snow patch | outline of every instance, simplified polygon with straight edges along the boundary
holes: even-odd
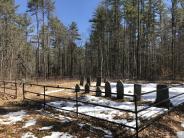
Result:
[[[138,116],[138,117],[147,118],[153,118],[159,115],[160,114],[165,113],[163,112],[167,111],[167,109],[154,107],[152,107],[148,109],[139,113]]]
[[[97,106],[84,104],[79,102],[78,112],[91,116],[99,118],[104,119],[121,124],[125,124],[129,126],[136,127],[135,114],[122,112],[120,110],[116,110],[108,108]],[[80,100],[87,102],[93,103],[97,103],[101,105],[104,105],[112,107],[119,109],[124,109],[133,111],[135,110],[135,106],[133,102],[117,102],[106,99],[102,97],[89,96],[88,94],[88,96],[84,96],[80,97]],[[155,107],[152,107],[140,113],[139,112],[138,116],[147,119],[152,118],[158,115],[159,114],[164,113],[162,112],[168,109],[164,109]],[[56,107],[61,109],[62,110],[63,109],[71,111],[76,111],[76,109],[75,102],[57,101],[53,102],[48,103],[48,104]],[[142,109],[147,107],[147,105],[143,105],[145,106],[138,106],[138,110]],[[129,119],[126,118],[128,117]]]
[[[25,133],[24,133],[21,138],[38,138],[36,137],[35,137],[33,133],[29,132]]]
[[[24,128],[26,128],[32,126],[36,124],[36,120],[31,120],[27,121],[23,127]]]
[[[78,123],[78,124],[80,127],[81,128],[82,128],[86,125],[88,125],[92,128],[94,129],[103,131],[105,134],[104,138],[105,137],[109,137],[108,138],[112,137],[112,132],[109,130],[104,129],[100,127],[96,127],[91,125],[92,124],[86,123],[87,124],[82,123]],[[91,130],[91,129],[90,128],[90,130]]]
[[[96,87],[96,82],[91,82],[91,86]],[[101,82],[101,86],[105,86],[105,83],[103,82]]]
[[[42,137],[45,138],[75,138],[75,137],[67,133],[59,132],[51,132],[53,133],[49,136]]]
[[[53,126],[48,126],[44,127],[38,129],[42,131],[45,130],[49,130],[53,128]]]
[[[181,128],[182,126],[184,129],[184,122],[182,122],[181,124]]]
[[[45,95],[46,94],[55,93],[64,91],[64,89],[57,89],[59,90],[55,90],[45,91]],[[44,94],[44,93],[40,93],[43,94]]]
[[[178,132],[177,133],[177,138],[184,138],[184,131],[180,131]]]
[[[169,96],[172,97],[179,94],[184,93],[184,88],[182,87],[176,87],[174,88],[170,88],[169,91]],[[184,102],[184,95],[180,95],[182,96],[179,96],[175,98],[171,99],[171,101],[174,106],[178,106],[180,104]]]
[[[81,127],[79,128],[83,128],[85,125],[86,124],[80,123],[77,124]]]
[[[71,122],[72,118],[63,116],[64,115],[59,115],[59,118],[60,122],[64,123],[68,123]]]
[[[97,129],[103,131],[105,134],[104,138],[105,137],[112,137],[112,132],[109,130],[104,129],[100,127],[95,127],[93,126],[94,129]]]
[[[16,112],[11,112],[5,115],[0,116],[0,124],[5,125],[14,124],[19,121],[22,121],[23,118],[26,114],[27,113],[23,110]]]

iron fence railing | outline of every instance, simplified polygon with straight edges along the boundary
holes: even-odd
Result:
[[[177,94],[173,96],[163,100],[159,102],[155,102],[151,104],[148,104],[147,107],[140,109],[139,108],[138,96],[134,90],[134,94],[124,94],[124,96],[132,97],[134,99],[130,102],[132,102],[134,106],[134,109],[124,109],[102,104],[91,102],[81,100],[80,95],[81,94],[85,93],[85,89],[77,89],[77,87],[73,88],[58,86],[54,86],[35,84],[27,83],[23,83],[22,89],[23,93],[23,99],[33,101],[38,103],[43,106],[45,110],[46,107],[50,107],[58,109],[72,113],[74,113],[78,116],[84,116],[108,122],[117,125],[131,129],[135,130],[135,132],[134,136],[138,138],[139,137],[139,133],[146,128],[151,124],[157,119],[161,117],[164,114],[175,108],[173,107],[168,106],[167,110],[164,109],[163,111],[153,118],[146,118],[142,119],[141,117],[146,114],[149,113],[150,108],[155,107],[156,107],[160,104],[168,101],[172,99],[176,98],[180,96],[184,96],[184,92],[182,93]],[[121,112],[131,113],[134,115],[135,119],[135,126],[128,125],[125,123],[113,122],[115,121],[105,119],[80,112],[79,109],[80,103],[84,104],[85,105],[89,105],[101,107],[108,109],[117,110]],[[58,100],[70,102],[74,102],[75,104],[75,110],[69,110],[61,108],[58,107],[50,104],[48,104],[48,99],[46,98],[53,98]],[[67,98],[62,96],[56,96],[49,94],[46,93],[46,92],[48,88],[70,90],[70,92],[74,94],[73,98]],[[6,94],[6,89],[10,89],[14,91],[14,94],[17,98],[17,83],[15,82],[0,81],[0,88],[2,88],[4,93]],[[35,90],[31,90],[27,87],[29,86],[34,87],[40,87],[42,91],[42,93],[38,92],[35,92]],[[34,98],[36,97],[28,97],[25,95],[30,94],[42,96],[41,98],[37,99]],[[168,87],[163,89],[165,89],[172,88],[182,86],[184,86],[184,84],[179,84],[177,85],[171,85]],[[153,90],[155,91],[144,92],[146,93],[141,93],[141,96],[157,92],[157,90]],[[90,90],[90,93],[95,93],[98,92],[94,90]],[[10,84],[13,86],[14,84],[14,88],[10,87],[5,84]],[[141,111],[142,113],[143,111],[147,111],[145,113],[140,115]],[[110,94],[118,94],[114,92]],[[140,121],[140,117],[141,119],[141,124]],[[100,93],[104,93],[106,92],[102,92]],[[61,93],[63,92],[58,92]]]
[[[17,82],[7,81],[0,81],[0,89],[2,89],[2,91],[0,91],[0,93],[2,93],[9,96],[14,97],[16,100],[17,96],[18,89],[17,85]]]

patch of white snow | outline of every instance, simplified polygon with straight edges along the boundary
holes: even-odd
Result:
[[[115,122],[122,124],[124,124],[135,127],[135,120],[133,119],[131,121],[127,121],[127,119],[125,118],[119,119],[115,119],[116,116],[123,116],[123,112],[121,112],[121,111],[103,107],[90,105],[85,105],[81,103],[80,104],[79,108],[78,106],[78,111],[81,113],[91,116],[100,118]],[[120,109],[124,109],[133,111],[135,110],[135,106],[133,102],[117,102],[105,99],[106,98],[100,97],[91,96],[87,95],[89,96],[82,96],[80,100],[92,103],[97,103],[99,104],[117,108]],[[49,103],[47,103],[53,106],[55,106],[61,109],[69,110],[74,111],[76,110],[75,103],[76,102],[67,102],[62,101],[58,101]],[[159,114],[164,113],[160,111],[164,110],[161,108],[152,107],[140,113],[139,112],[139,116],[142,116],[142,118],[147,118],[154,117]],[[146,105],[144,106],[138,106],[138,110],[142,109],[142,108],[146,107]],[[129,116],[133,117],[131,118],[135,118],[133,114],[129,113]]]
[[[181,124],[181,128],[182,126],[184,129],[184,122],[182,122]]]
[[[45,138],[73,138],[75,137],[67,133],[59,132],[51,132],[53,133],[49,136],[42,137]]]
[[[184,131],[180,131],[178,132],[177,133],[177,138],[184,138]]]
[[[64,91],[64,89],[57,89],[59,90],[55,90],[45,91],[45,94],[47,94],[60,92]],[[43,92],[40,94],[44,94]]]
[[[38,129],[40,130],[49,130],[53,128],[53,126],[48,126],[44,127]]]
[[[23,127],[24,128],[26,128],[32,126],[36,124],[36,120],[31,120],[27,121]]]
[[[82,128],[86,125],[88,125],[92,128],[94,129],[103,131],[105,134],[104,138],[105,137],[109,137],[108,138],[112,137],[112,132],[109,130],[105,129],[101,127],[97,127],[90,125],[92,124],[86,123],[87,124],[82,123],[78,123],[78,124],[80,127],[81,128]],[[91,130],[91,129],[90,128],[90,130]]]
[[[33,133],[31,132],[26,132],[28,133],[24,133],[21,138],[36,138],[38,137],[35,137]]]
[[[4,125],[15,124],[16,122],[21,121],[26,114],[27,113],[23,110],[16,112],[11,112],[5,115],[0,116],[0,124]]]

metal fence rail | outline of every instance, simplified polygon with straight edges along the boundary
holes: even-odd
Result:
[[[149,105],[146,105],[149,107],[145,107],[142,109],[138,109],[139,105],[138,99],[138,95],[137,95],[134,90],[134,95],[124,94],[124,96],[128,96],[133,98],[132,102],[134,106],[134,110],[130,110],[126,109],[118,108],[107,105],[100,104],[92,102],[84,101],[80,99],[80,95],[78,94],[82,94],[85,93],[85,89],[80,89],[79,91],[76,87],[74,88],[64,87],[60,86],[56,86],[44,85],[27,83],[23,83],[22,89],[23,93],[23,99],[39,103],[41,106],[42,104],[44,108],[49,107],[55,108],[61,110],[72,113],[76,114],[78,118],[78,116],[83,116],[92,118],[96,119],[110,123],[126,128],[135,130],[135,132],[134,136],[138,138],[139,137],[139,133],[150,125],[154,123],[154,121],[161,117],[162,117],[162,115],[174,109],[176,107],[168,107],[168,110],[165,110],[157,115],[156,117],[152,118],[141,119],[141,124],[139,124],[139,121],[142,116],[148,113],[149,113],[149,109],[156,106],[156,107],[160,104],[168,101],[172,99],[176,98],[180,96],[184,96],[184,92],[173,96],[156,103],[153,103]],[[121,111],[119,112],[131,113],[134,115],[135,119],[135,128],[134,126],[130,126],[126,124],[115,122],[94,116],[83,113],[79,111],[80,102],[81,103],[85,104],[83,105],[88,105],[97,106],[109,109],[116,110]],[[74,102],[75,104],[75,110],[69,110],[57,107],[53,105],[48,104],[47,102],[47,98],[52,98],[64,101],[70,102]],[[73,98],[68,98],[61,96],[57,96],[46,94],[47,88],[59,89],[72,90],[69,92],[73,93]],[[6,93],[6,90],[12,90],[14,93],[10,96],[14,96],[17,97],[17,84],[16,82],[12,82],[0,81],[0,89],[1,87],[3,89],[3,93],[8,95],[10,93]],[[34,90],[30,90],[27,86],[31,86],[40,87],[42,91],[42,93],[36,92]],[[37,95],[41,96],[39,100],[36,99],[32,97],[27,97],[26,94],[30,94]],[[156,90],[152,91],[146,92],[145,93],[141,93],[141,96],[152,93],[156,93],[158,91]],[[176,85],[172,85],[166,88],[172,88],[180,86],[184,86],[184,84],[180,84]],[[146,111],[146,113],[139,116],[139,114],[144,111]],[[90,90],[91,93],[95,93],[98,91],[92,90]],[[7,86],[11,85],[15,87],[13,87]],[[118,94],[116,93],[110,93],[113,94]],[[102,92],[100,93],[104,93],[106,92]],[[166,89],[165,87],[163,90]],[[63,92],[58,92],[61,93]]]
[[[13,97],[16,99],[17,97],[17,93],[18,89],[17,86],[17,82],[7,81],[0,81],[0,88],[4,90],[2,91],[0,91],[0,93]],[[11,85],[12,86],[7,86],[7,85]]]
[[[126,96],[133,97],[133,102],[135,106],[135,110],[131,110],[123,109],[118,108],[105,105],[101,105],[101,104],[83,101],[80,100],[78,94],[81,92],[85,92],[85,90],[81,88],[79,92],[76,88],[70,88],[58,86],[36,85],[38,84],[23,84],[23,95],[26,93],[38,94],[43,96],[43,102],[40,102],[44,105],[44,109],[46,105],[47,106],[69,112],[77,114],[77,118],[80,114],[81,115],[97,119],[111,123],[121,126],[131,129],[134,129],[135,131],[135,132],[134,136],[139,137],[139,133],[146,128],[151,124],[152,124],[155,119],[157,119],[162,116],[162,114],[164,113],[160,114],[154,118],[149,119],[148,123],[144,123],[140,125],[138,123],[141,116],[138,116],[139,113],[143,111],[145,111],[149,109],[167,101],[174,98],[184,95],[184,93],[183,93],[170,97],[169,98],[157,103],[154,103],[145,108],[138,110],[138,106],[137,95],[135,94],[132,95],[126,94],[123,95]],[[89,115],[79,112],[78,107],[79,107],[79,103],[82,103],[86,105],[90,105],[97,106],[110,109],[122,111],[121,112],[133,113],[135,115],[135,119],[136,123],[135,127],[124,124],[122,124],[111,121],[101,118],[99,118]],[[77,103],[76,104],[76,109],[75,111],[63,109],[47,104],[46,99],[46,97],[55,98],[59,100],[69,101]],[[75,99],[59,97],[55,96],[49,95],[45,93],[46,89],[47,88],[52,88],[65,89],[72,90],[72,92],[75,92]],[[36,86],[38,86],[42,87],[44,92],[42,94],[25,90],[25,85]],[[157,92],[156,90],[144,93],[140,94],[143,95],[144,95]],[[168,87],[169,88],[177,87],[179,86],[183,86],[183,84],[178,84],[180,85],[176,85]],[[31,100],[36,102],[37,101],[27,98],[24,96],[24,99]],[[94,92],[92,93],[98,92],[94,90],[90,90],[90,92]],[[168,112],[174,108],[168,108],[167,113]],[[118,94],[116,93],[110,93],[113,94]],[[163,112],[165,113],[166,113],[166,111]],[[101,92],[104,93],[106,92]]]
[[[79,103],[82,103],[86,105],[98,106],[101,107],[116,110],[118,110],[122,112],[127,112],[134,113],[135,115],[135,111],[131,110],[122,109],[109,106],[105,105],[103,105],[95,103],[83,101],[79,99],[78,93],[86,91],[84,89],[80,89],[80,92],[79,92],[74,88],[70,88],[58,86],[53,86],[41,85],[25,83],[23,85],[23,91],[24,99],[26,100],[30,100],[36,102],[38,102],[36,101],[26,97],[25,95],[26,93],[30,93],[32,94],[44,96],[43,100],[42,102],[38,101],[41,103],[45,106],[43,107],[47,106],[51,107],[65,111],[69,112],[74,113],[78,116],[77,117],[80,115],[86,116],[92,118],[97,119],[111,123],[121,126],[136,130],[136,128],[131,126],[125,125],[127,124],[118,123],[111,121],[105,119],[99,118],[89,115],[79,112],[78,107],[79,107]],[[59,100],[62,100],[70,102],[75,102],[76,104],[76,111],[69,110],[63,109],[47,104],[46,99],[46,97],[55,98]],[[65,89],[72,90],[73,93],[75,93],[75,99],[59,97],[58,96],[54,96],[46,94],[46,88],[50,87],[49,88]],[[34,92],[26,90],[25,87],[28,86],[38,86],[43,88],[43,93]],[[133,95],[127,95],[133,97],[135,96]],[[91,91],[90,89],[90,92],[97,92],[95,91]]]

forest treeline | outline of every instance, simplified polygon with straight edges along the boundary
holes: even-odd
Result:
[[[52,77],[58,78],[69,77],[90,76],[95,77],[99,76],[111,78],[132,79],[146,80],[167,79],[179,80],[184,78],[184,0],[101,0],[89,22],[91,22],[91,29],[89,39],[82,45],[77,44],[81,37],[78,31],[77,23],[73,22],[68,26],[64,25],[54,13],[55,7],[55,0],[28,0],[26,13],[17,14],[18,5],[16,5],[14,0],[0,0],[0,75],[1,79],[42,78],[48,79]]]

